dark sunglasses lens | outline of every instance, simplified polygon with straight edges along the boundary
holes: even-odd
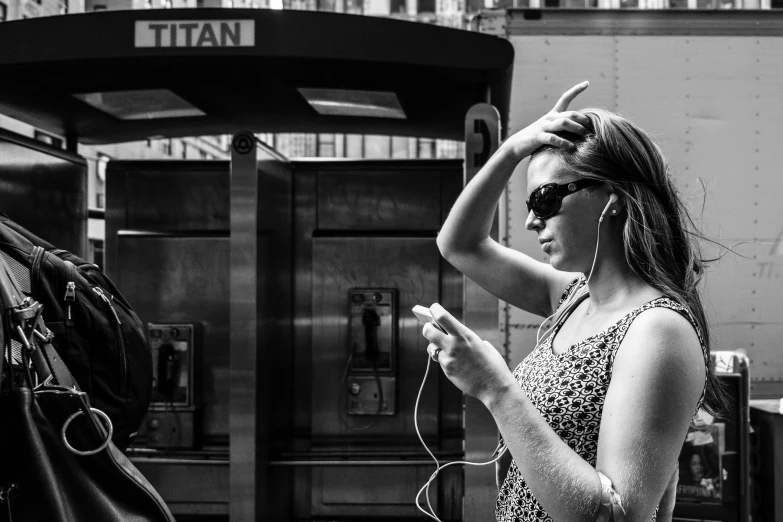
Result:
[[[556,191],[553,187],[543,187],[531,195],[531,205],[535,215],[541,218],[547,217],[556,212],[558,201]]]

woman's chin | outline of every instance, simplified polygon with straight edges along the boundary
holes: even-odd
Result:
[[[575,271],[565,259],[557,252],[553,252],[550,256],[549,261],[550,265],[557,270],[565,272]]]

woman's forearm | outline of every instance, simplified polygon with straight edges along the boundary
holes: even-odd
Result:
[[[445,258],[451,253],[465,251],[474,248],[489,236],[498,200],[520,160],[507,148],[501,146],[463,190],[451,210],[437,238],[438,245]]]
[[[600,501],[600,480],[595,469],[570,448],[549,426],[519,386],[513,385],[483,401],[492,414],[520,472],[533,494],[552,519],[577,522],[591,522],[595,519]]]

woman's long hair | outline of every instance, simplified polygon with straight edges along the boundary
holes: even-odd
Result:
[[[590,108],[578,111],[590,119],[593,127],[585,137],[568,134],[568,139],[576,145],[576,149],[546,147],[533,154],[544,152],[556,156],[564,167],[582,177],[594,179],[610,184],[620,197],[627,215],[623,231],[625,257],[633,272],[651,286],[688,309],[695,319],[709,355],[710,343],[708,324],[697,286],[704,269],[704,264],[696,238],[701,238],[671,179],[665,157],[653,138],[627,119],[603,109]],[[727,407],[726,394],[709,363],[704,405],[709,414],[717,415]]]

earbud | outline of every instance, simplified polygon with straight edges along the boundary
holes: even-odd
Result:
[[[618,197],[616,193],[611,193],[609,197],[609,200],[607,204],[601,214],[599,218],[599,223],[601,223],[603,219],[604,216],[609,209],[609,208],[612,204],[617,202],[619,198]],[[613,208],[612,213],[613,215],[617,214],[617,210]]]

